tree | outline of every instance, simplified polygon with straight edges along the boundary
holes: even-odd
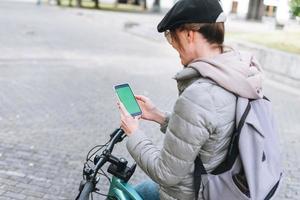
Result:
[[[300,17],[300,0],[291,0],[290,3],[291,10],[293,15],[296,16]]]
[[[254,20],[256,20],[261,21],[264,13],[264,5],[263,0],[249,0],[249,4],[248,8],[247,19]]]
[[[153,6],[152,9],[153,12],[160,12],[160,0],[154,0]]]

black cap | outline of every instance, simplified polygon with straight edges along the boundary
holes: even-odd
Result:
[[[163,32],[167,30],[173,30],[183,24],[188,23],[206,23],[225,22],[226,18],[222,8],[218,0],[179,0],[168,12],[162,20],[157,27],[158,32]]]

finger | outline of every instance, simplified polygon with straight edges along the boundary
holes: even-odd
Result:
[[[148,97],[141,95],[135,95],[136,99],[137,99],[144,102],[148,101],[150,99]]]
[[[138,104],[140,105],[138,106],[145,107],[143,106],[147,103],[141,100],[137,99],[136,99]]]
[[[125,116],[132,116],[130,114],[125,107],[122,102],[118,102],[120,103],[120,107],[121,113]]]
[[[137,115],[139,116],[135,116],[134,119],[140,120],[142,117],[142,115]]]
[[[136,98],[141,100],[145,100],[150,99],[148,97],[141,95],[135,95]]]
[[[121,102],[117,101],[117,105],[119,110],[121,110],[120,103]]]
[[[124,108],[122,107],[121,106],[120,102],[118,102],[118,107],[120,114],[122,120],[123,117],[124,119],[126,115],[125,114]]]
[[[120,112],[120,117],[122,121],[123,119],[123,121],[127,118],[132,117],[130,115],[126,115],[126,114],[122,109],[121,107],[119,108]]]
[[[123,131],[124,129],[125,134],[127,131],[127,129],[125,125],[123,124],[122,123],[120,127]]]
[[[121,121],[123,121],[126,117],[121,113],[120,114]]]

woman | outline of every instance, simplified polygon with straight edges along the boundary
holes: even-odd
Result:
[[[142,119],[156,122],[161,125],[161,131],[166,134],[162,149],[158,149],[139,127],[139,119],[131,117],[122,104],[118,103],[121,114],[121,126],[128,136],[127,146],[128,150],[137,163],[143,170],[155,183],[148,182],[140,185],[136,188],[144,199],[195,199],[195,194],[193,181],[194,161],[199,154],[207,172],[211,172],[223,161],[226,155],[230,138],[235,126],[236,95],[253,99],[262,98],[261,77],[261,69],[252,56],[243,54],[233,50],[226,50],[223,45],[224,37],[224,24],[225,18],[218,0],[183,0],[176,3],[166,15],[158,26],[158,32],[164,32],[168,41],[179,54],[184,68],[174,76],[178,84],[179,96],[170,114],[162,112],[146,97],[137,95],[136,98],[142,109]]]

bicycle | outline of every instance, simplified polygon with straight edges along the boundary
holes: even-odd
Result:
[[[83,179],[80,183],[79,189],[79,193],[76,198],[76,200],[86,200],[93,199],[93,193],[106,196],[110,200],[112,199],[117,200],[143,200],[140,196],[128,182],[134,172],[136,168],[136,162],[130,167],[127,166],[128,162],[125,158],[118,158],[112,155],[112,153],[115,144],[121,142],[126,136],[121,128],[117,128],[114,132],[110,134],[110,140],[106,144],[102,145],[98,145],[92,148],[88,153],[84,164],[83,171]],[[100,193],[98,188],[96,187],[100,179],[101,175],[105,176],[109,180],[110,184],[109,190],[107,195]],[[102,168],[106,163],[111,163],[106,171],[112,175],[111,180]],[[100,155],[97,155],[98,152],[103,149],[104,149]],[[93,155],[95,157],[92,159]]]

